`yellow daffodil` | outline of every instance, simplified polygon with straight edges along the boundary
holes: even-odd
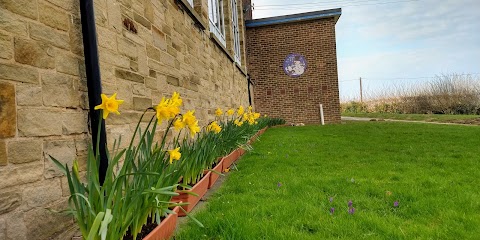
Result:
[[[219,108],[217,108],[215,112],[215,115],[218,116],[222,116],[223,115],[223,111]]]
[[[116,115],[120,114],[118,110],[120,104],[121,104],[125,101],[121,100],[115,100],[117,93],[114,93],[110,98],[105,95],[106,94],[101,94],[102,103],[101,104],[94,107],[95,110],[102,109],[103,111],[103,119],[106,119],[111,112],[118,114]]]
[[[251,105],[249,106],[248,107],[248,111],[251,112],[252,112],[253,108]]]
[[[171,101],[173,106],[178,107],[180,107],[182,105],[183,101],[180,97],[180,94],[176,92],[175,91],[172,95]]]
[[[235,110],[233,109],[229,109],[228,111],[227,109],[227,114],[228,116],[232,116],[235,112]]]
[[[235,125],[239,126],[239,127],[243,125],[243,121],[239,121],[237,118],[234,122]]]
[[[224,168],[224,172],[228,173],[230,170],[230,168],[226,168],[225,170]]]
[[[218,125],[219,124],[215,121],[214,121],[208,125],[207,130],[208,131],[212,131],[217,134],[223,129]]]
[[[237,115],[240,116],[242,116],[243,115],[245,111],[243,107],[244,106],[240,106],[237,111]]]
[[[175,130],[179,131],[185,127],[185,124],[181,119],[177,118],[173,123],[173,125],[175,129]]]
[[[260,113],[254,113],[253,115],[254,119],[256,119],[260,118],[261,114],[260,116]]]
[[[190,132],[190,136],[193,138],[196,133],[199,132],[200,132],[200,128],[198,125],[198,121],[197,121],[195,116],[194,115],[194,111],[188,111],[182,116],[182,120],[186,127],[188,127],[188,128]]]
[[[171,165],[173,162],[173,160],[179,160],[181,157],[181,153],[179,152],[180,148],[181,147],[178,147],[172,150],[167,150],[167,151],[169,154],[169,159]]]
[[[177,92],[174,92],[171,99],[167,99],[163,97],[158,105],[153,108],[156,110],[157,120],[158,118],[158,123],[161,124],[163,120],[168,120],[173,118],[178,114],[180,113],[180,107],[183,101],[182,100]]]

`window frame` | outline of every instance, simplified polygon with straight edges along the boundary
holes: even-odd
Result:
[[[241,50],[240,33],[240,29],[238,11],[237,0],[229,0],[231,1],[232,15],[232,30],[233,34],[232,38],[233,40],[234,56],[235,62],[241,65]]]
[[[210,30],[221,43],[224,46],[226,46],[225,19],[225,15],[224,13],[223,2],[224,0],[208,0],[209,24]]]

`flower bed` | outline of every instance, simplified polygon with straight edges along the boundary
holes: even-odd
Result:
[[[215,111],[215,120],[203,127],[199,126],[193,110],[181,113],[182,100],[176,91],[171,98],[162,98],[158,105],[146,109],[138,122],[128,148],[120,149],[116,141],[108,156],[108,166],[103,182],[100,182],[99,169],[99,142],[89,148],[85,181],[81,180],[77,161],[70,167],[62,164],[52,157],[52,161],[62,170],[67,177],[70,193],[70,211],[74,216],[85,239],[122,239],[128,230],[134,240],[150,216],[156,223],[161,225],[161,219],[174,213],[170,208],[178,206],[180,210],[179,215],[187,214],[208,190],[213,173],[209,171],[204,175],[205,170],[214,165],[218,157],[231,152],[232,160],[224,159],[214,170],[218,173],[230,165],[249,148],[244,139],[249,139],[261,129],[282,122],[278,119],[262,118],[249,107],[246,111],[241,105],[237,110],[230,109],[224,113],[220,108]],[[95,107],[95,110],[102,110],[102,115],[99,124],[99,133],[103,122],[111,113],[120,114],[118,110],[123,101],[116,99],[116,94],[110,97],[102,94],[102,103]],[[148,110],[156,113],[141,130],[140,125]],[[163,121],[167,121],[167,127],[163,132],[163,136],[158,142],[155,136],[162,131],[157,128]],[[166,138],[172,127],[178,133],[172,138]],[[196,219],[192,218],[198,225],[203,226]]]

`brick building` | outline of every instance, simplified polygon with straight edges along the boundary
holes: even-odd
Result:
[[[336,48],[335,25],[341,14],[341,9],[328,10],[283,16],[251,20],[246,20],[247,38],[247,58],[248,72],[254,85],[254,99],[256,110],[274,117],[284,118],[290,123],[320,124],[320,104],[323,105],[324,118],[326,123],[340,122],[340,112]]]

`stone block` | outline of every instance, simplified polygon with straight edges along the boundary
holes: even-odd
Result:
[[[134,20],[143,26],[148,29],[151,29],[151,25],[150,21],[136,12],[134,12]]]
[[[0,29],[2,29],[6,31],[7,32],[12,33],[16,36],[27,37],[28,35],[28,30],[26,22],[25,22],[17,18],[16,15],[4,9],[0,8],[0,16],[2,16],[0,19]]]
[[[168,50],[167,49],[167,46],[165,34],[158,29],[154,27],[152,28],[153,40],[154,46],[164,51]]]
[[[13,44],[12,37],[1,32],[0,33],[0,58],[7,59],[11,59],[13,56]]]
[[[0,190],[8,187],[20,185],[28,183],[39,181],[43,176],[44,167],[43,169],[44,162],[33,162],[31,163],[22,164],[16,165],[8,166],[8,168],[0,168],[0,176],[2,176],[2,181],[0,181]]]
[[[159,50],[153,46],[148,44],[146,46],[146,52],[148,57],[153,59],[157,61],[160,61],[160,50]]]
[[[43,158],[43,142],[39,140],[21,140],[17,141],[9,141],[8,146],[8,162],[11,163],[18,164],[32,162],[37,161],[41,161]]]
[[[4,166],[8,164],[7,155],[6,142],[4,140],[0,140],[0,166]]]
[[[29,240],[26,236],[26,228],[23,217],[25,212],[21,211],[17,211],[7,215],[6,219],[6,240]]]
[[[40,207],[41,208],[35,208],[30,211],[26,212],[23,219],[25,223],[25,225],[29,227],[26,230],[26,235],[27,239],[50,239],[54,237],[64,230],[70,227],[73,223],[72,217],[62,214],[55,213],[44,208]],[[64,210],[68,207],[66,203],[61,203],[53,206],[52,208],[57,211]],[[41,219],[41,221],[38,220]]]
[[[98,4],[94,4],[95,20],[96,25],[99,26],[106,27],[107,25],[107,14],[106,9]],[[96,1],[96,3],[100,3],[102,1]]]
[[[44,174],[45,178],[49,179],[55,177],[62,176],[63,174],[53,162],[51,161],[50,156],[54,158],[63,164],[63,165],[68,164],[70,170],[73,164],[73,161],[76,157],[76,153],[75,142],[72,140],[66,140],[64,141],[60,140],[58,141],[47,141],[44,143],[45,163],[45,170]]]
[[[14,81],[30,83],[39,83],[39,74],[37,69],[23,66],[19,65],[15,65],[5,64],[0,63],[0,79],[12,80]]]
[[[20,106],[41,106],[42,104],[42,89],[40,86],[32,84],[17,84],[16,89],[16,97],[17,105]]]
[[[23,16],[29,18],[36,20],[37,19],[38,9],[37,1],[25,0],[0,0],[0,6],[12,12]]]
[[[40,182],[35,184],[30,185],[24,189],[22,193],[22,197],[23,203],[27,205],[29,208],[46,206],[58,200],[62,197],[62,193],[61,182],[60,178],[53,178],[55,179]]]
[[[17,111],[18,117],[18,128],[19,136],[33,137],[34,136],[45,136],[62,135],[61,113],[58,112],[44,109],[20,109]]]
[[[171,76],[167,76],[167,79],[166,80],[168,84],[175,86],[180,86],[180,82],[178,78]]]
[[[46,26],[36,23],[29,23],[30,37],[33,39],[37,40],[41,40],[51,44],[54,46],[64,49],[69,50],[70,46],[70,39],[68,34],[64,32],[60,31],[58,31],[50,27]]]
[[[76,57],[71,55],[64,51],[58,51],[56,52],[55,63],[57,72],[59,72],[77,76],[84,75],[85,73],[84,68],[85,70],[84,61]]]
[[[116,69],[115,72],[116,77],[127,80],[135,82],[144,83],[144,78],[143,76],[136,73],[120,69]]]
[[[6,239],[6,223],[5,219],[1,218],[0,219],[0,239]]]
[[[107,17],[109,26],[113,27],[117,31],[121,31],[122,27],[122,19],[120,7],[120,3],[119,5],[116,0],[107,0],[107,4],[106,2],[108,15]]]
[[[70,77],[60,74],[46,74],[42,76],[42,88],[43,102],[45,106],[67,107],[72,108],[78,108],[80,100],[80,93],[74,89],[74,78]]]
[[[147,54],[146,50],[144,46],[138,46],[138,54],[139,52],[138,61],[139,68],[138,72],[144,76],[147,76],[149,73],[149,71],[147,59]]]
[[[68,14],[64,11],[61,11],[44,2],[40,2],[39,7],[39,18],[40,22],[44,23],[44,24],[54,28],[66,31],[68,31],[70,18]]]
[[[7,191],[1,191],[0,194],[0,215],[10,212],[14,210],[20,206],[22,202],[22,200],[20,192],[15,190],[9,190]]]
[[[15,93],[15,89],[13,84],[5,82],[0,82],[0,119],[3,119],[0,123],[0,138],[14,137],[16,133],[16,120],[17,122],[16,116]]]
[[[74,54],[81,56],[83,56],[84,52],[83,51],[83,41],[82,30],[81,19],[77,17],[72,17],[70,22],[69,35],[70,38],[68,43],[71,50]],[[61,1],[63,0],[59,0],[57,1]],[[77,1],[75,0],[75,2],[79,2]]]
[[[132,92],[134,95],[145,96],[149,96],[150,94],[150,93],[149,89],[146,88],[144,84],[133,84]]]
[[[87,121],[86,114],[83,112],[73,111],[70,111],[62,113],[62,130],[64,135],[74,134],[85,133],[87,132]]]
[[[63,9],[69,11],[67,12],[73,13],[78,15],[80,11],[79,8],[79,1],[73,0],[46,0],[49,2]]]
[[[150,107],[152,107],[152,100],[149,98],[144,98],[134,97],[133,99],[134,109],[139,111],[143,111]]]
[[[101,27],[98,27],[97,30],[97,37],[98,45],[105,48],[110,50],[115,51],[117,50],[117,41],[116,43],[117,36],[116,38],[117,34],[114,32],[109,30],[109,29]]]
[[[113,52],[107,49],[100,47],[99,50],[99,59],[101,62],[105,62],[118,67],[124,68],[126,69],[130,67],[130,60],[128,57],[120,55],[116,52]]]
[[[133,96],[131,88],[132,88],[132,83],[131,81],[123,80],[118,80],[116,86],[115,92],[119,93],[118,94],[124,102],[120,107],[122,111],[124,110],[133,109]]]
[[[135,43],[123,37],[120,37],[120,35],[117,39],[118,45],[118,49],[119,53],[133,60],[137,60],[138,57],[137,46]]]
[[[15,49],[14,47],[15,55],[15,59],[17,62],[41,68],[50,69],[55,68],[54,50],[51,46],[44,43],[38,41],[34,41],[20,38],[15,38]]]

